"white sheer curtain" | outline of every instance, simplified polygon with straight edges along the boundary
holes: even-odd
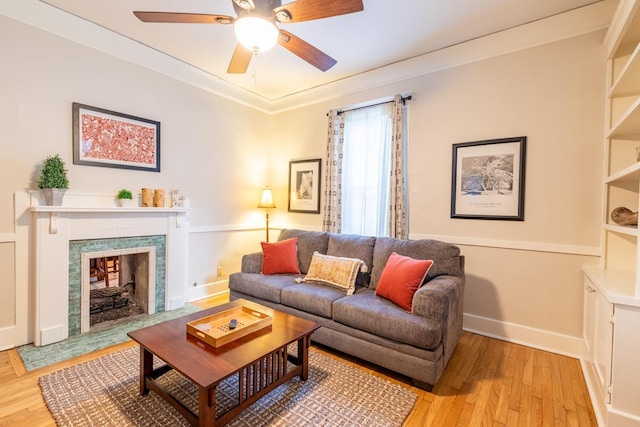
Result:
[[[333,232],[377,236],[388,236],[404,239],[408,238],[408,213],[406,169],[406,123],[404,119],[404,101],[401,95],[395,95],[394,101],[343,112],[332,110],[328,113],[329,118],[326,162],[325,169],[325,195],[323,209],[323,230]]]
[[[377,236],[388,236],[389,194],[389,182],[391,159],[390,149],[392,134],[392,104],[385,104],[344,112],[345,128],[345,145],[343,149],[343,165],[342,190],[343,194],[342,217],[342,232],[347,233]]]

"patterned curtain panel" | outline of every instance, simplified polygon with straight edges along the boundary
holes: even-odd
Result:
[[[408,239],[408,210],[406,176],[406,165],[403,110],[404,103],[401,95],[395,95],[393,109],[392,141],[390,179],[390,193],[389,236],[401,239]]]
[[[341,233],[341,215],[342,205],[341,200],[342,196],[341,192],[342,172],[342,159],[344,136],[344,120],[338,110],[331,110],[329,114],[327,140],[327,148],[325,170],[325,183],[323,213],[323,231]]]

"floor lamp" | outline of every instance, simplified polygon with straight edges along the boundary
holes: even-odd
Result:
[[[272,193],[271,189],[267,186],[262,190],[261,200],[257,208],[262,208],[266,209],[266,242],[269,242],[269,209],[276,208],[276,207],[273,201]]]

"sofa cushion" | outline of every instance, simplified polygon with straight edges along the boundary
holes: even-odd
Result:
[[[266,275],[251,273],[234,273],[229,276],[229,289],[238,292],[276,303],[281,303],[281,290],[287,287],[296,285],[295,279],[299,277],[295,275]]]
[[[279,241],[294,237],[297,238],[298,263],[299,269],[302,274],[307,274],[313,254],[316,251],[322,254],[327,254],[328,240],[328,233],[324,232],[307,231],[295,229],[283,229],[278,238]]]
[[[418,260],[408,257],[403,256],[393,252],[390,256],[382,273],[377,286],[375,290],[375,294],[393,302],[408,312],[412,312],[412,304],[413,296],[420,286],[433,263],[431,260]]]
[[[342,257],[348,257],[361,259],[367,267],[365,272],[359,272],[356,281],[356,285],[363,286],[367,286],[369,282],[373,259],[373,251],[376,237],[344,234],[329,233],[327,255]]]
[[[355,283],[356,277],[364,261],[359,259],[343,257],[336,257],[328,255],[323,255],[315,252],[312,258],[311,264],[308,272],[304,279],[305,283],[314,283],[328,285],[345,291],[347,295],[353,294],[355,287]]]
[[[451,275],[461,277],[463,274],[460,262],[460,249],[455,245],[435,240],[402,240],[385,237],[377,237],[374,248],[373,265],[371,271],[371,281],[369,287],[375,289],[389,257],[393,252],[416,259],[428,260],[432,260],[433,264],[428,273],[424,281],[425,282],[442,275]]]
[[[333,304],[333,320],[337,322],[399,342],[426,349],[435,349],[441,342],[442,338],[441,323],[410,314],[395,304],[374,294],[374,290],[364,289],[351,296],[346,296],[337,300]],[[286,288],[283,293],[290,289]]]
[[[266,275],[279,274],[300,274],[297,259],[297,238],[290,238],[273,243],[261,242],[263,253],[261,273]]]
[[[282,289],[281,300],[282,304],[296,309],[327,318],[331,318],[333,302],[345,296],[344,290],[312,283],[305,283],[294,286],[290,286]]]

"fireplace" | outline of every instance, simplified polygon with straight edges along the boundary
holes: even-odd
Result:
[[[33,313],[33,343],[38,346],[60,341],[70,336],[81,333],[89,322],[82,305],[88,301],[88,295],[83,294],[81,285],[83,271],[89,275],[82,262],[82,253],[86,253],[87,265],[92,256],[108,254],[123,255],[155,250],[155,257],[150,256],[149,266],[155,264],[155,268],[149,267],[149,293],[147,300],[147,313],[176,309],[184,306],[187,286],[189,214],[190,208],[123,208],[100,205],[101,200],[95,199],[92,207],[73,206],[31,206],[34,235],[34,265],[33,278],[35,295]],[[87,203],[87,197],[65,197],[65,203]]]
[[[140,236],[105,239],[93,239],[69,241],[69,308],[68,331],[69,336],[91,331],[91,260],[104,258],[119,257],[119,275],[125,286],[135,280],[136,302],[140,304],[146,314],[151,314],[165,310],[165,278],[166,240],[164,235]],[[131,297],[130,286],[127,297]],[[104,293],[114,295],[112,291]]]
[[[164,303],[156,308],[156,285],[164,288],[164,280],[156,281],[156,277],[164,278],[164,262],[158,268],[162,271],[157,275],[156,260],[156,246],[134,246],[124,249],[106,250],[94,252],[82,252],[80,256],[81,270],[79,287],[80,295],[80,331],[77,327],[78,321],[77,311],[73,308],[78,305],[77,298],[78,288],[75,284],[76,280],[70,276],[69,305],[70,312],[69,331],[70,336],[90,331],[96,324],[118,320],[138,314],[152,314],[158,311],[164,311]],[[160,255],[164,255],[164,236],[152,236],[148,238],[116,239],[112,242],[106,241],[88,241],[92,246],[112,243],[116,245],[126,245],[128,241],[141,242],[158,241]],[[92,260],[96,268],[105,268],[105,278],[95,277],[92,282]],[[118,267],[115,275],[110,273],[108,263]],[[78,245],[82,246],[82,242],[70,242],[71,246]],[[100,281],[100,287],[94,284]],[[99,267],[102,262],[106,267]],[[107,282],[111,275],[111,283]],[[70,265],[76,260],[70,260]],[[163,290],[160,295],[165,295]]]

